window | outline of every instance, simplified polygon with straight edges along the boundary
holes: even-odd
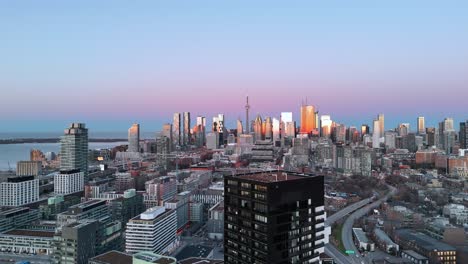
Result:
[[[255,193],[254,196],[255,199],[264,200],[266,200],[266,195],[264,194]]]
[[[249,183],[242,182],[241,185],[242,188],[246,188],[250,189],[251,188],[251,184]]]
[[[262,185],[255,185],[254,188],[255,190],[265,192],[267,191],[267,187]]]
[[[255,220],[256,220],[260,222],[267,223],[267,217],[256,214],[255,215]]]
[[[254,210],[259,212],[266,213],[267,211],[267,206],[264,204],[258,203],[254,203]]]
[[[237,186],[238,184],[238,182],[233,180],[228,180],[228,185],[230,185]]]

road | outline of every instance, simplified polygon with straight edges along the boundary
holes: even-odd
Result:
[[[343,218],[354,211],[355,211],[360,208],[371,202],[371,201],[370,197],[366,199],[362,200],[346,207],[332,215],[326,219],[326,224],[327,226],[331,226],[337,221]],[[325,247],[325,253],[331,257],[335,259],[335,261],[339,264],[343,264],[354,263],[349,260],[349,257],[345,255],[341,252],[335,247],[331,244],[327,244]]]
[[[337,221],[341,219],[352,212],[358,209],[371,202],[371,199],[369,198],[362,200],[351,205],[337,212],[326,219],[326,225],[332,226],[330,225],[332,225]]]
[[[327,218],[326,223],[328,226],[332,226],[335,222],[343,218],[352,213],[345,222],[343,226],[342,239],[346,250],[353,250],[356,252],[358,252],[354,245],[353,241],[352,232],[352,227],[354,220],[359,218],[366,214],[371,210],[379,206],[383,202],[387,200],[396,193],[396,187],[388,186],[391,191],[385,196],[373,203],[368,205],[371,201],[370,197],[355,203],[343,209],[338,212]],[[358,256],[348,256],[341,252],[335,247],[331,244],[327,244],[325,248],[325,253],[331,257],[335,259],[338,264],[355,264],[353,263],[359,264],[366,263],[366,260]]]
[[[343,226],[342,233],[342,238],[343,244],[346,250],[351,250],[359,254],[357,249],[354,243],[353,238],[352,230],[355,220],[359,219],[372,210],[380,206],[383,202],[388,200],[392,196],[396,193],[396,188],[389,186],[391,190],[387,195],[376,201],[353,212],[346,220]],[[365,263],[372,263],[372,259],[368,257],[364,258],[358,255],[351,255],[347,258],[353,263],[358,263],[360,264]]]

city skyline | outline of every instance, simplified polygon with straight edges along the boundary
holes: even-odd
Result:
[[[10,3],[0,11],[0,23],[5,39],[0,45],[0,54],[4,62],[0,68],[4,74],[0,82],[2,93],[0,132],[33,131],[40,123],[54,131],[75,120],[86,123],[97,131],[126,129],[129,123],[138,122],[152,130],[158,130],[174,112],[186,111],[211,117],[218,112],[225,113],[228,127],[234,127],[236,119],[243,116],[243,107],[247,93],[251,99],[250,115],[272,116],[282,111],[294,111],[296,121],[301,100],[307,97],[320,113],[332,115],[333,120],[352,125],[370,124],[375,114],[385,113],[388,123],[411,122],[418,116],[425,116],[428,126],[448,116],[458,120],[466,119],[463,99],[468,96],[466,68],[468,55],[468,38],[466,34],[468,19],[465,15],[468,7],[464,2],[454,7],[430,1],[379,3],[363,1],[361,5],[301,2],[296,5],[270,1],[245,4],[203,1],[187,4],[186,9],[175,3],[144,2],[139,5],[94,3],[87,6],[70,3]],[[77,107],[67,107],[71,101]]]

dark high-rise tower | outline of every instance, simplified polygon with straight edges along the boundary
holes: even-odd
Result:
[[[329,234],[324,225],[325,218],[324,205],[324,182],[322,176],[307,175],[289,172],[277,171],[270,171],[225,177],[225,237],[224,241],[225,249],[225,263],[229,264],[234,263],[263,263],[267,264],[284,263],[318,263],[320,254],[324,252],[324,244],[327,240]]]
[[[249,102],[249,98],[247,95],[246,99],[246,103],[245,107],[246,111],[246,121],[245,125],[246,123],[245,133],[248,134],[250,133],[249,126],[249,113],[250,107]]]
[[[468,149],[468,120],[465,122],[461,122],[460,125],[459,139],[460,143],[460,148],[464,149]]]

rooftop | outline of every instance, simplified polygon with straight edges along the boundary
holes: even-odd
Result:
[[[95,257],[90,260],[92,261],[104,264],[132,264],[133,260],[132,256],[128,254],[117,251],[111,251]]]
[[[397,236],[405,240],[412,241],[413,241],[421,247],[428,251],[438,250],[439,251],[453,251],[457,250],[453,247],[445,243],[439,241],[422,233],[418,232],[408,229],[401,229],[396,231]]]
[[[314,175],[298,174],[300,173],[281,171],[266,171],[262,172],[259,172],[243,174],[239,174],[234,177],[250,180],[257,181],[266,183],[277,182],[295,180],[301,179],[313,176]]]
[[[369,241],[364,231],[360,228],[352,228],[353,232],[359,241],[363,243],[369,243]]]
[[[176,264],[176,259],[174,258],[156,254],[148,252],[143,252],[133,255],[134,260],[135,259],[142,260],[148,262],[148,263],[163,264]]]
[[[178,264],[223,264],[224,262],[223,260],[219,260],[200,258],[193,257],[187,259],[178,261]]]
[[[396,245],[384,231],[378,228],[377,227],[374,231],[375,235],[379,238],[379,240],[386,242],[389,245]]]
[[[29,230],[15,229],[17,230],[12,230],[4,233],[7,235],[22,236],[37,237],[46,237],[51,238],[54,236],[54,232],[45,231]]]
[[[212,247],[198,245],[196,246],[187,246],[182,249],[177,255],[176,258],[179,259],[184,260],[190,258],[196,257],[201,258],[206,258],[210,253],[213,249]]]
[[[404,250],[403,252],[412,257],[415,259],[420,260],[426,260],[427,258],[423,256],[412,250]]]

